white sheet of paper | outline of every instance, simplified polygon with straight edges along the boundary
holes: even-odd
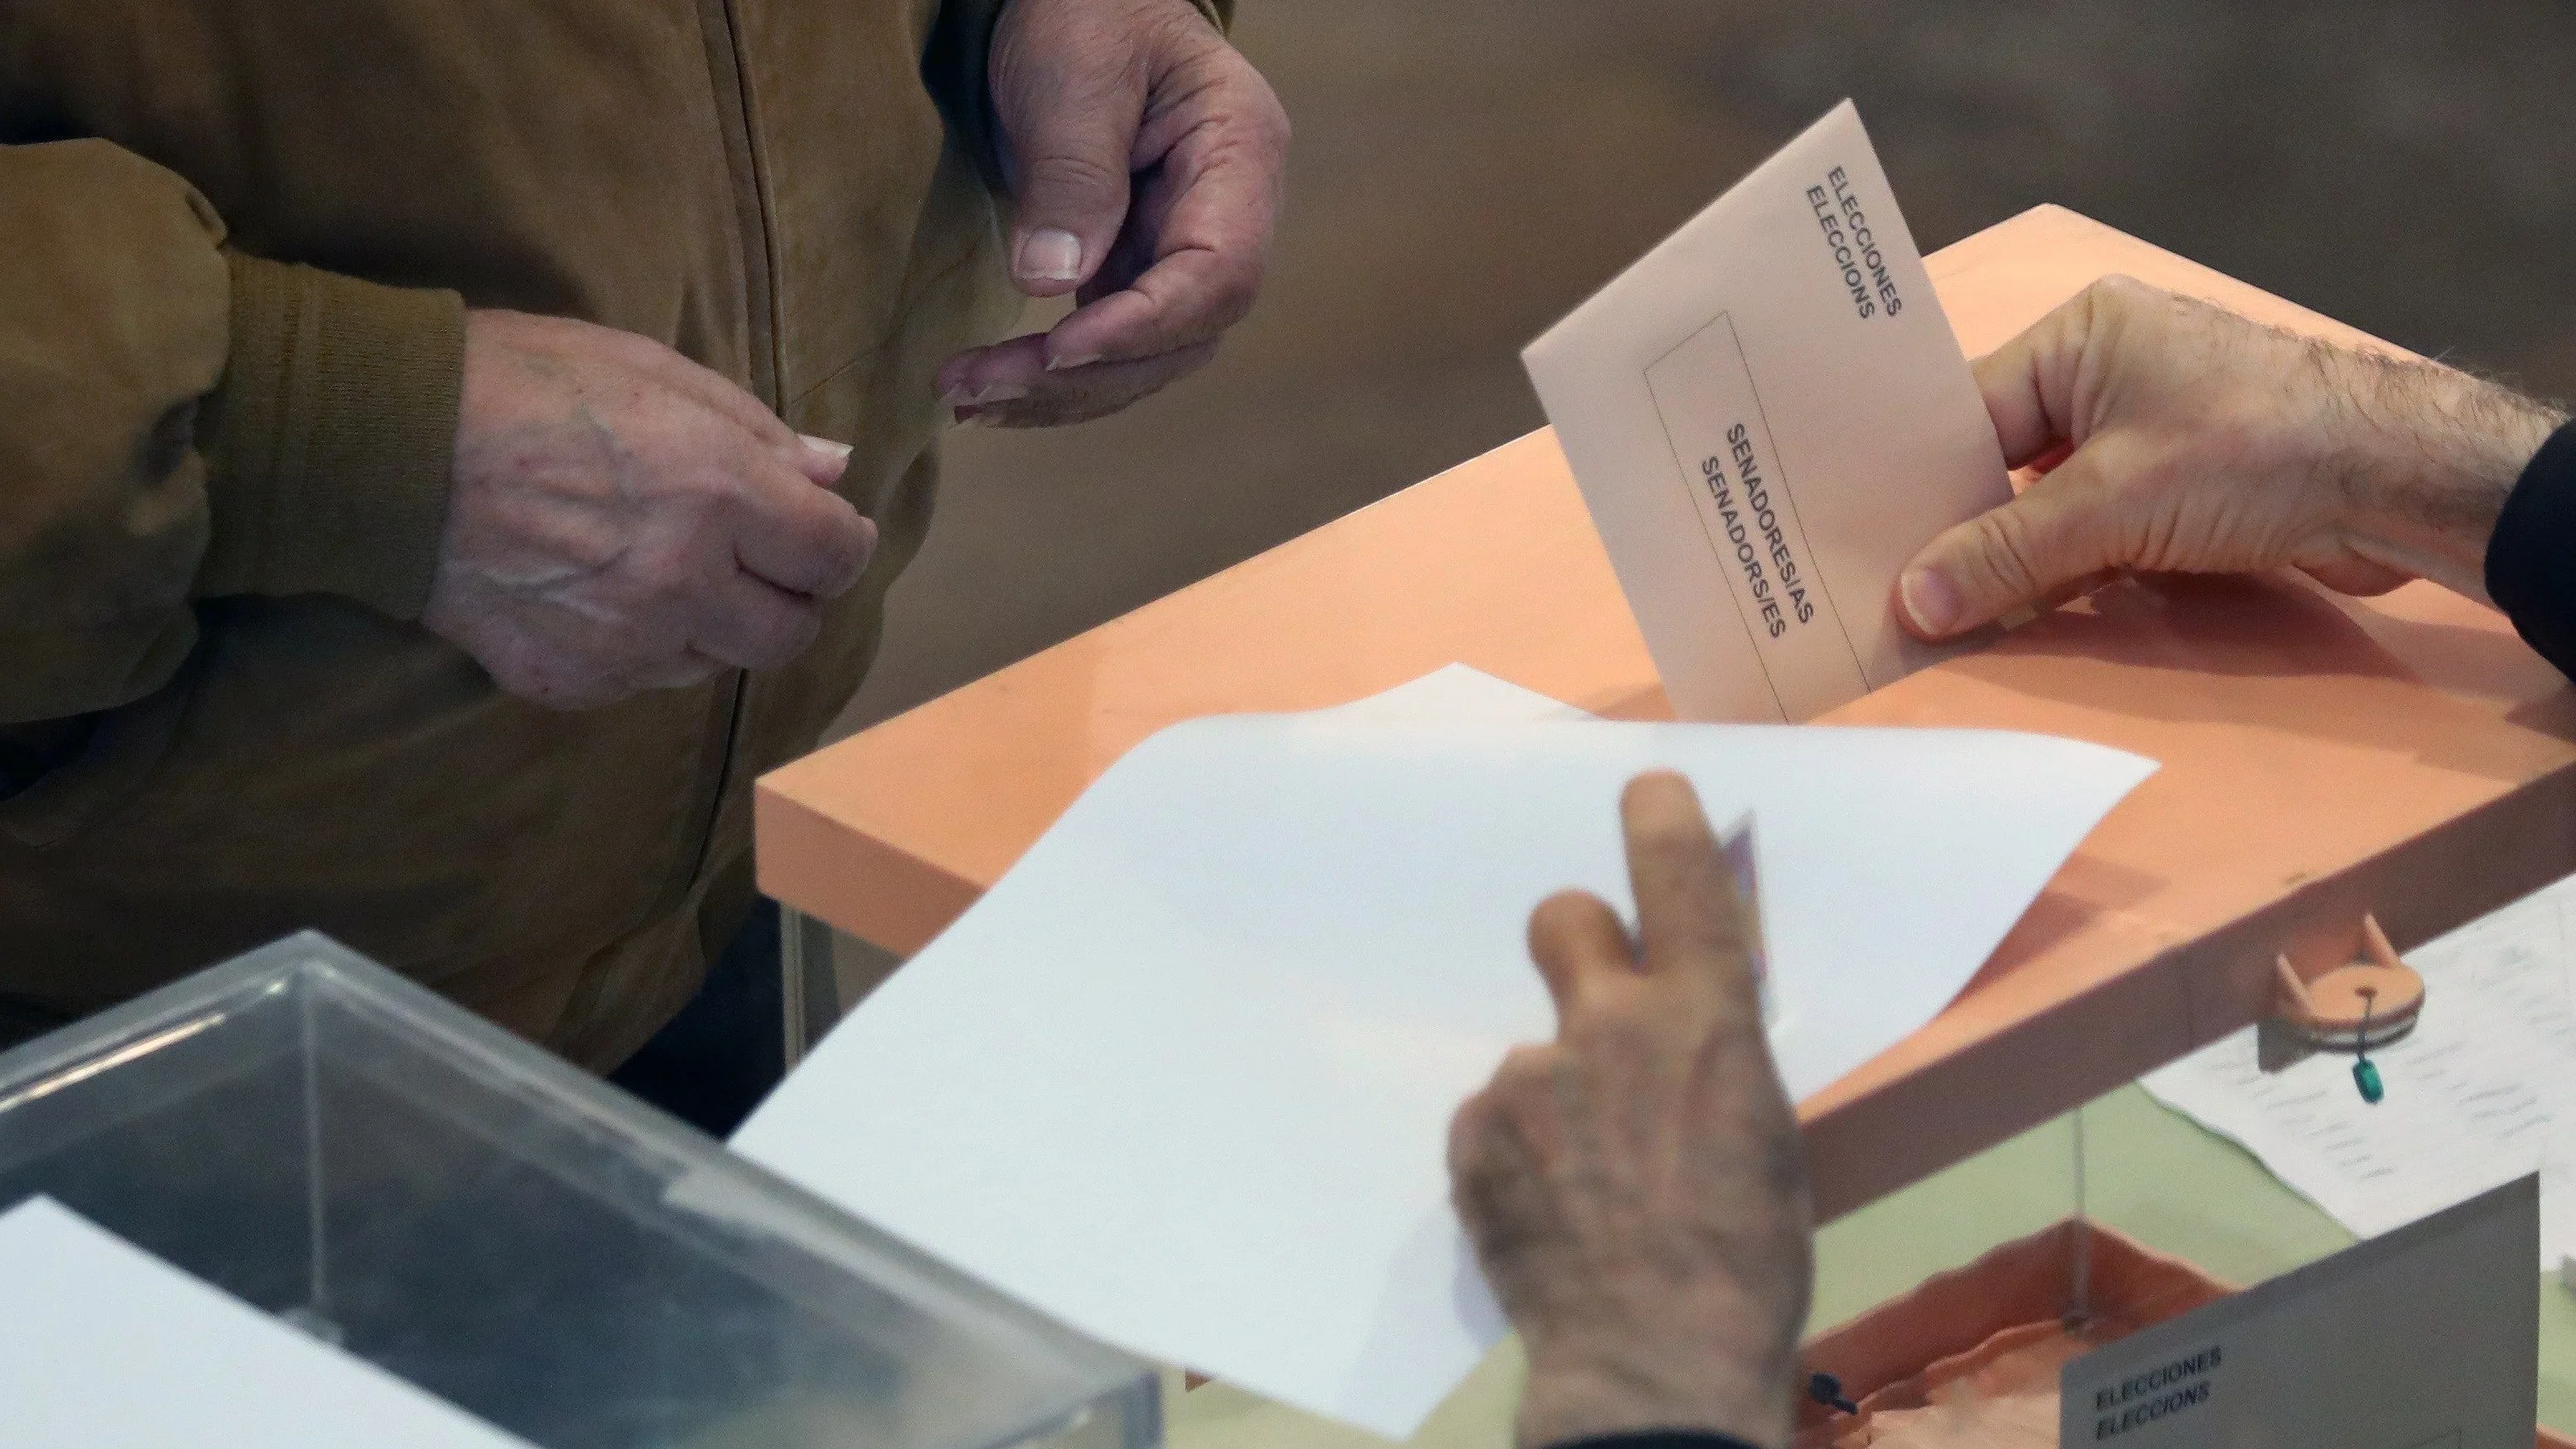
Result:
[[[1334,709],[1312,712],[1307,718],[1328,718],[1345,722],[1479,726],[1510,723],[1587,721],[1596,718],[1582,709],[1455,662],[1405,684]]]
[[[2248,1028],[2144,1077],[2143,1085],[2163,1103],[2253,1151],[2278,1178],[2359,1236],[2373,1237],[2535,1171],[2542,1174],[2541,1263],[2551,1269],[2576,1248],[2576,1022],[2566,982],[2566,911],[2576,904],[2576,878],[2532,895],[2406,954],[2428,985],[2420,1025],[2406,1040],[2373,1053],[2387,1090],[2378,1106],[2363,1102],[2352,1079],[2350,1056],[2319,1054],[2269,1076],[2259,1070],[2255,1029]]]
[[[1910,1032],[1948,1003],[2096,820],[2155,766],[2087,743],[1997,733],[1656,725],[1543,719],[1527,692],[1447,671],[1413,691],[1422,718],[1373,709],[1196,720],[1158,733],[1111,769],[988,895],[844,1022],[735,1137],[736,1148],[917,1245],[1099,1338],[1397,1438],[1407,1435],[1504,1331],[1449,1207],[1443,1150],[1448,1119],[1514,1043],[1553,1035],[1552,1011],[1522,942],[1527,912],[1569,884],[1629,903],[1615,803],[1624,781],[1653,765],[1684,769],[1716,820],[1756,816],[1775,997],[1774,1050],[1793,1094],[1809,1095]]]
[[[13,1449],[346,1449],[526,1449],[525,1444],[361,1359],[333,1348],[136,1248],[49,1199],[36,1197],[0,1216],[0,1425],[0,1440]]]
[[[1801,722],[1899,678],[1938,656],[1899,628],[1889,602],[1900,567],[1936,533],[2010,499],[2004,461],[1978,391],[1854,107],[1846,101],[1525,350],[1524,359],[1676,709],[1683,719]]]

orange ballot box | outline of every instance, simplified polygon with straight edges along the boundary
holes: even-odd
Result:
[[[2347,600],[2287,577],[2125,582],[1830,713],[1819,724],[2012,728],[2095,741],[2163,762],[2081,847],[1957,1001],[1920,1032],[1803,1104],[1820,1214],[1838,1216],[2271,1012],[2283,954],[2311,976],[2358,953],[2371,915],[2401,951],[2576,869],[2576,695],[2491,611],[2424,583],[2372,600]],[[1557,445],[1542,430],[767,776],[758,790],[760,884],[783,903],[903,955],[918,949],[975,901],[1113,760],[1165,724],[1212,713],[1304,710],[1345,703],[1458,661],[1593,712],[1632,719],[1669,716],[1657,677]],[[2041,207],[1936,253],[1929,270],[1966,351],[1987,351],[2099,277],[2122,272],[2305,334],[2367,344],[2355,331],[2061,209]]]

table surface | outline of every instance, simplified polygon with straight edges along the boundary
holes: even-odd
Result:
[[[1995,1144],[2253,1020],[2267,1007],[2275,952],[2320,962],[2348,953],[2367,908],[2403,950],[2576,868],[2576,695],[2490,611],[2423,583],[2368,602],[2339,599],[2291,578],[2139,581],[2121,584],[1825,716],[1825,723],[2011,728],[2100,741],[2165,765],[2088,838],[1957,1002],[1917,1034],[1803,1104],[1820,1213],[1831,1219]],[[760,881],[770,895],[901,955],[916,950],[971,904],[1113,760],[1156,729],[1201,714],[1324,707],[1383,690],[1456,660],[1603,715],[1653,719],[1668,714],[1653,668],[1552,435],[1541,431],[764,777],[757,798]],[[1982,354],[2100,276],[2121,271],[2303,333],[2370,345],[2352,330],[2058,208],[2039,208],[1934,254],[1929,269],[1965,350]]]

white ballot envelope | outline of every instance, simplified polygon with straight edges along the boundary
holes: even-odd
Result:
[[[2529,1175],[2443,1212],[2072,1360],[2062,1371],[2060,1444],[2145,1449],[2318,1449],[2519,1449],[2533,1442],[2537,1403],[2539,1187]]]
[[[1891,598],[1899,569],[1933,535],[2010,499],[2006,467],[1980,396],[1855,109],[1846,101],[1525,350],[1524,359],[1679,717],[1688,720],[1799,723],[1894,681],[1937,656],[1897,624]]]

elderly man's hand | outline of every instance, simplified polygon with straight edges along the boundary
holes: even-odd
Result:
[[[798,436],[740,388],[650,339],[578,321],[494,311],[468,313],[464,396],[442,552],[422,623],[474,656],[509,692],[559,709],[604,705],[643,690],[690,686],[727,667],[760,668],[785,663],[817,637],[823,600],[849,589],[875,546],[876,528],[830,488],[846,466],[847,448]]]
[[[1660,773],[1632,782],[1622,803],[1640,931],[1633,941],[1609,905],[1579,892],[1551,897],[1532,917],[1529,943],[1560,1015],[1556,1043],[1514,1051],[1489,1087],[1457,1113],[1449,1149],[1457,1204],[1500,1302],[1526,1342],[1530,1371],[1518,1427],[1524,1449],[1602,1434],[1657,1429],[1715,1430],[1764,1447],[1788,1442],[1796,1343],[1810,1302],[1811,1226],[1801,1139],[1761,1028],[1746,908],[1686,780]]]
[[[1259,286],[1282,190],[1289,126],[1271,87],[1188,0],[1009,0],[992,41],[990,83],[1016,202],[1011,254],[1014,280],[1031,297],[1075,294],[1080,307],[1049,331],[962,354],[942,368],[936,385],[961,421],[1019,427],[1073,423],[1115,412],[1206,363],[1223,333],[1249,311]]]
[[[2375,594],[2422,576],[2483,601],[2483,556],[2507,493],[2558,418],[2510,391],[2434,364],[2396,360],[2305,341],[2122,277],[2098,283],[1974,367],[2009,464],[2046,471],[2014,502],[1935,538],[1899,577],[1899,617],[1924,638],[1947,638],[2115,571],[2243,572],[2296,566],[2336,590]]]

